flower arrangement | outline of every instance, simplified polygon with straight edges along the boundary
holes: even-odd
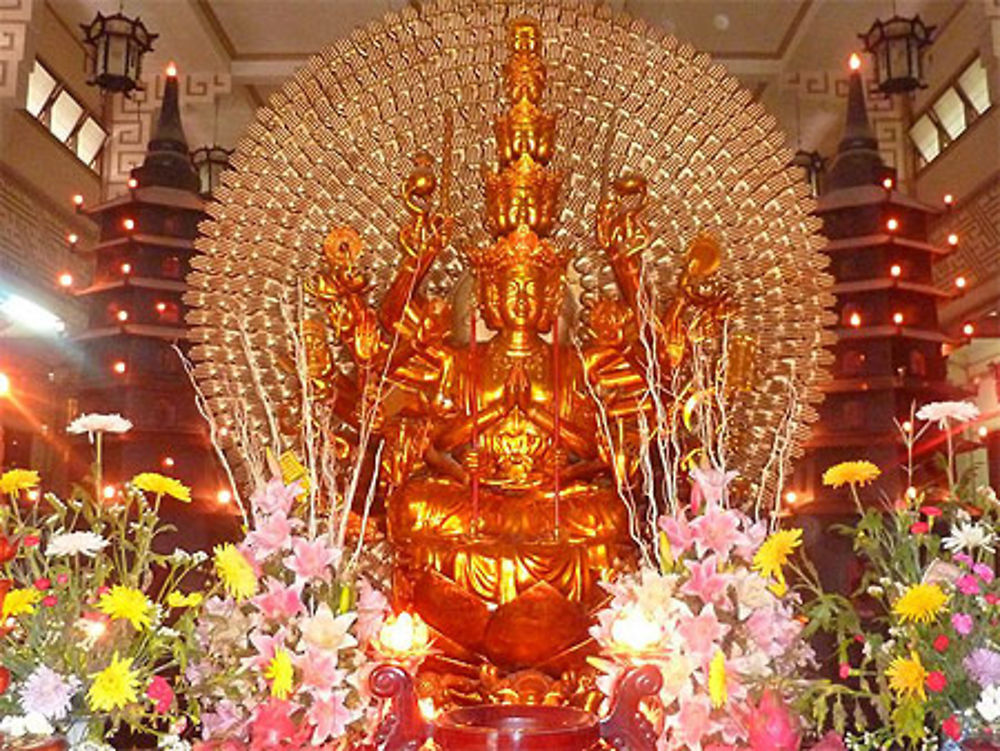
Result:
[[[67,736],[76,747],[105,748],[105,737],[122,725],[166,737],[185,712],[174,690],[176,674],[185,667],[187,634],[193,627],[197,596],[182,596],[178,589],[199,564],[199,556],[177,551],[171,555],[156,553],[153,542],[171,528],[158,520],[161,502],[190,501],[189,490],[176,480],[152,473],[140,475],[127,485],[121,499],[105,503],[79,489],[64,500],[49,492],[39,499],[40,476],[31,470],[14,469],[0,476],[0,577],[0,732],[8,743],[31,743],[55,735]],[[128,429],[116,421],[112,428]],[[102,428],[96,427],[98,446]]]
[[[927,747],[936,745],[939,730],[947,743],[1000,730],[1000,623],[997,619],[1000,589],[996,574],[996,529],[1000,521],[1000,510],[995,493],[987,487],[972,488],[971,477],[956,474],[953,435],[978,414],[974,404],[942,401],[924,406],[900,430],[911,460],[906,467],[908,486],[904,494],[882,508],[862,506],[857,488],[878,477],[879,469],[866,462],[850,462],[830,468],[823,477],[827,485],[848,485],[860,511],[856,526],[844,528],[866,568],[857,591],[851,599],[829,595],[818,597],[806,608],[839,636],[840,676],[848,693],[878,717],[879,728],[866,729],[866,712],[857,710],[853,720],[864,732],[847,739],[850,748],[880,748],[892,741]],[[946,451],[939,464],[947,480],[947,493],[941,498],[914,486],[913,447],[929,431],[940,431]],[[838,718],[841,727],[845,718],[842,710]]]
[[[225,544],[214,549],[214,580],[195,630],[197,657],[188,665],[187,676],[193,694],[200,700],[204,747],[265,749],[342,748],[364,737],[378,719],[378,705],[367,691],[367,676],[375,664],[366,649],[379,632],[387,613],[387,600],[365,580],[345,572],[343,551],[326,525],[320,526],[311,512],[300,482],[287,483],[276,477],[255,492],[250,500],[254,523],[241,545]]]
[[[713,748],[798,749],[798,729],[780,694],[799,690],[794,677],[810,664],[812,651],[802,637],[803,625],[795,616],[795,598],[789,594],[783,570],[801,541],[801,529],[775,530],[768,536],[764,522],[753,522],[746,514],[711,500],[719,498],[719,492],[700,486],[698,495],[711,501],[701,513],[690,518],[684,511],[660,517],[659,570],[646,566],[606,585],[613,599],[599,614],[591,632],[601,648],[601,657],[592,661],[603,673],[597,684],[609,697],[618,678],[630,667],[651,663],[659,667],[664,681],[659,695],[658,748],[668,750]]]

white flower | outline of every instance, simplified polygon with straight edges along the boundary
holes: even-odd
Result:
[[[25,680],[18,691],[21,707],[28,715],[38,714],[49,720],[59,720],[65,718],[69,711],[72,698],[80,687],[80,681],[75,677],[64,677],[45,665],[39,665]]]
[[[978,407],[970,402],[958,401],[929,402],[916,412],[916,417],[921,420],[938,423],[939,427],[944,428],[950,419],[957,422],[967,422],[976,418],[980,413]]]
[[[22,716],[8,716],[0,720],[0,734],[18,738],[28,735],[33,736],[50,736],[54,734],[54,729],[45,717],[38,713],[29,713]]]
[[[994,504],[998,504],[998,499],[996,491],[990,486],[983,485],[978,487],[976,493],[986,502]]]
[[[51,557],[79,554],[92,557],[105,548],[110,543],[102,537],[94,532],[85,531],[56,534],[50,538],[45,554]]]
[[[302,638],[308,645],[324,650],[335,651],[352,647],[357,645],[357,641],[348,631],[356,618],[356,613],[346,613],[335,617],[327,603],[322,603],[318,608],[315,615],[302,621],[301,632]]]
[[[992,685],[983,690],[976,705],[977,710],[987,723],[991,723],[1000,717],[1000,686]]]
[[[159,737],[157,748],[166,751],[189,751],[192,745],[186,741],[181,739],[177,734],[169,734]]]
[[[132,423],[118,414],[105,414],[91,413],[82,415],[73,420],[67,428],[67,432],[75,434],[87,433],[92,441],[94,433],[125,433],[133,427]]]
[[[991,553],[995,551],[992,545],[994,538],[992,531],[982,524],[962,522],[954,526],[950,535],[943,540],[943,546],[948,550],[954,553],[964,549],[971,551],[981,548]]]

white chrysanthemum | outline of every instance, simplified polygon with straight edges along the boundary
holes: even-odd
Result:
[[[24,736],[50,736],[56,731],[44,716],[38,713],[29,713],[22,716],[7,716],[0,720],[0,734],[15,738],[20,738]]]
[[[960,422],[967,422],[976,418],[980,413],[978,407],[971,402],[959,401],[931,402],[920,408],[915,415],[918,419],[931,422],[937,422],[940,427],[945,427],[949,421]]]
[[[101,536],[89,531],[56,534],[50,538],[45,554],[50,557],[80,554],[92,557],[105,548],[110,543]]]
[[[80,687],[80,681],[75,677],[65,677],[45,665],[40,665],[25,679],[18,692],[21,707],[28,714],[39,714],[51,721],[65,718],[69,712],[72,699]]]
[[[961,522],[954,526],[949,536],[943,540],[943,547],[953,553],[963,550],[973,551],[978,549],[982,549],[992,553],[994,549],[993,545],[994,535],[990,529],[983,524]]]
[[[67,432],[75,434],[87,433],[92,437],[94,433],[125,433],[133,427],[130,421],[119,414],[107,414],[91,413],[82,415],[73,420],[67,428]]]
[[[979,700],[976,704],[976,709],[987,723],[991,723],[1000,718],[1000,686],[993,685],[983,689]]]

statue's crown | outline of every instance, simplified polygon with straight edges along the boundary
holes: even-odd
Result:
[[[549,167],[549,162],[554,153],[556,117],[541,110],[539,106],[545,87],[547,73],[541,54],[541,29],[534,19],[522,18],[512,22],[509,29],[510,56],[504,66],[504,89],[510,104],[508,110],[497,118],[494,126],[498,152],[499,169],[485,175],[486,226],[493,236],[497,238],[525,224],[542,237],[551,232],[557,218],[559,193],[563,175]]]
[[[553,272],[564,270],[570,255],[553,244],[541,238],[527,225],[522,224],[489,245],[468,251],[469,258],[473,265],[490,276],[505,268],[519,265],[523,266],[540,267]]]

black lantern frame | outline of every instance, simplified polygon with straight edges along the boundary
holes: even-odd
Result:
[[[210,198],[220,183],[222,173],[230,167],[230,160],[233,150],[216,145],[199,147],[191,152],[191,161],[198,175],[200,187],[199,194],[205,198]]]
[[[859,35],[866,51],[874,57],[877,86],[886,95],[911,92],[926,85],[923,81],[923,49],[931,44],[934,26],[928,26],[917,16],[910,18],[895,15],[887,21],[877,19],[867,33]]]
[[[105,16],[99,12],[89,25],[80,24],[85,34],[84,42],[92,48],[91,67],[89,84],[98,86],[105,92],[121,92],[127,97],[135,90],[141,89],[141,67],[143,54],[153,50],[152,43],[159,35],[149,32],[139,18],[132,19],[121,13]]]
[[[826,159],[817,151],[807,151],[800,148],[794,154],[789,166],[801,169],[804,181],[809,185],[811,194],[814,198],[820,194],[822,187],[821,181],[826,165]]]

